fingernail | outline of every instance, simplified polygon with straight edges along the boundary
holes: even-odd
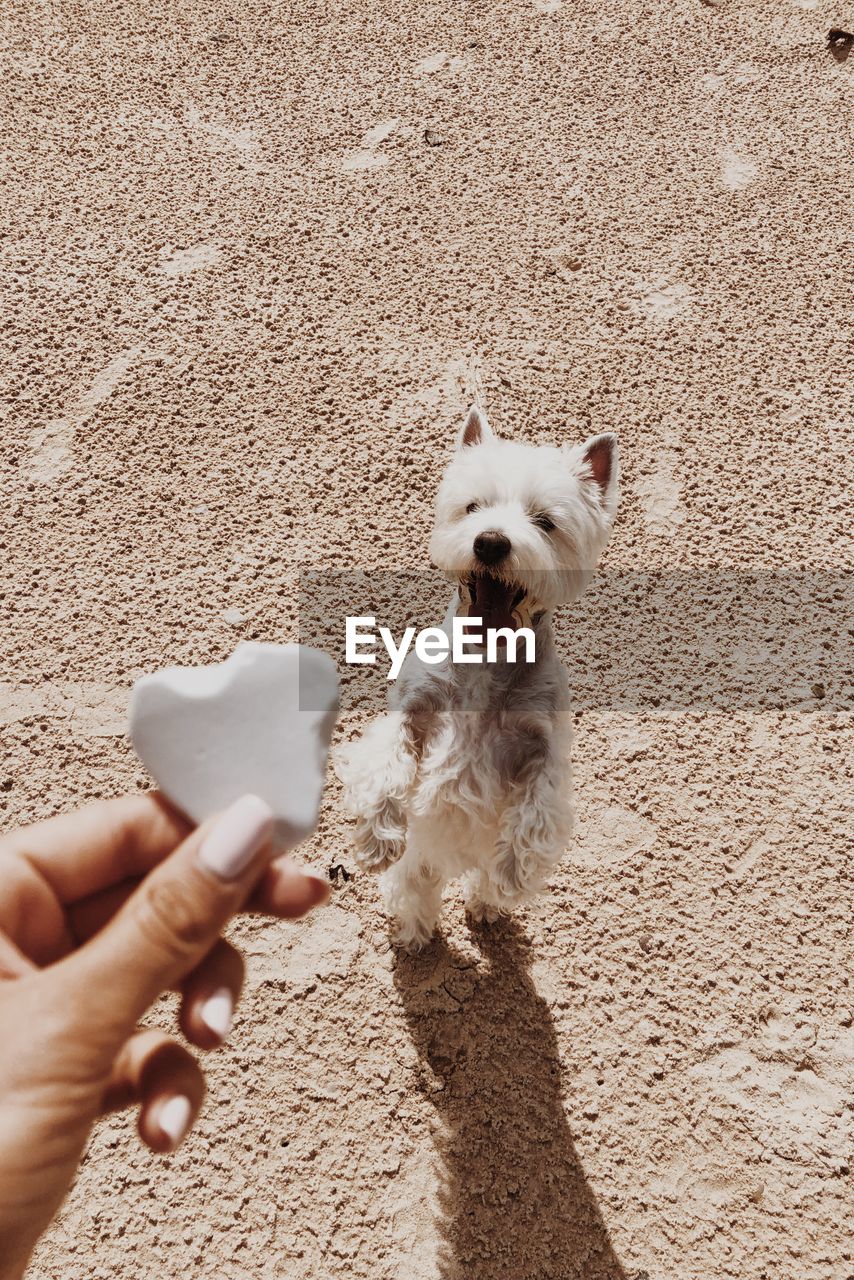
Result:
[[[309,882],[312,888],[313,898],[313,905],[317,906],[325,904],[329,899],[331,895],[331,887],[329,882],[309,874],[306,878]]]
[[[255,855],[272,834],[273,813],[267,804],[257,796],[249,794],[242,797],[229,807],[221,816],[202,844],[198,855],[200,863],[220,879],[228,881],[238,878],[251,862]]]
[[[175,1149],[184,1138],[189,1128],[192,1115],[192,1106],[189,1098],[183,1095],[176,1095],[163,1104],[158,1112],[157,1121],[159,1127],[169,1141],[171,1149]]]
[[[304,881],[310,894],[312,907],[322,905],[328,901],[331,895],[331,887],[328,880],[314,875],[306,871],[289,856],[282,856],[277,863],[277,867],[287,875],[297,877]]]
[[[205,1024],[220,1040],[224,1040],[230,1031],[234,1009],[234,1002],[231,990],[226,987],[221,987],[205,1000],[199,1011],[199,1016]]]

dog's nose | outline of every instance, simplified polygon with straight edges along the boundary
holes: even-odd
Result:
[[[475,555],[482,564],[489,565],[496,565],[508,555],[511,549],[511,541],[502,533],[495,530],[488,530],[479,534],[474,540],[473,547]]]

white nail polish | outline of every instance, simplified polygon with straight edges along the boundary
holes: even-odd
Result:
[[[270,839],[273,828],[273,813],[265,801],[249,793],[235,802],[220,816],[199,849],[198,858],[202,865],[222,880],[229,881],[236,879],[245,871],[262,846]]]
[[[187,1133],[192,1115],[192,1106],[190,1101],[185,1095],[178,1095],[171,1098],[159,1108],[157,1119],[158,1126],[168,1139],[173,1150],[178,1146]]]
[[[228,987],[221,987],[214,992],[202,1005],[199,1011],[200,1018],[211,1031],[221,1040],[225,1039],[230,1031],[234,1009],[234,1003],[232,993]]]

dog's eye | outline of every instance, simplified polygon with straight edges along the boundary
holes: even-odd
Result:
[[[479,509],[479,502],[471,502],[466,508],[466,514],[472,514]]]
[[[548,514],[540,512],[532,517],[533,524],[541,530],[546,533],[553,531],[556,527],[554,521],[550,518]]]

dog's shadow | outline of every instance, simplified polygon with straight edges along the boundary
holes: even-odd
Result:
[[[535,990],[529,972],[529,942],[512,920],[477,929],[476,938],[489,968],[477,965],[439,939],[417,957],[398,955],[394,977],[423,1069],[422,1086],[439,1113],[441,1243],[437,1276],[451,1280],[628,1280],[611,1246],[605,1225],[576,1153],[561,1097],[561,1071],[555,1031],[548,1006]]]

